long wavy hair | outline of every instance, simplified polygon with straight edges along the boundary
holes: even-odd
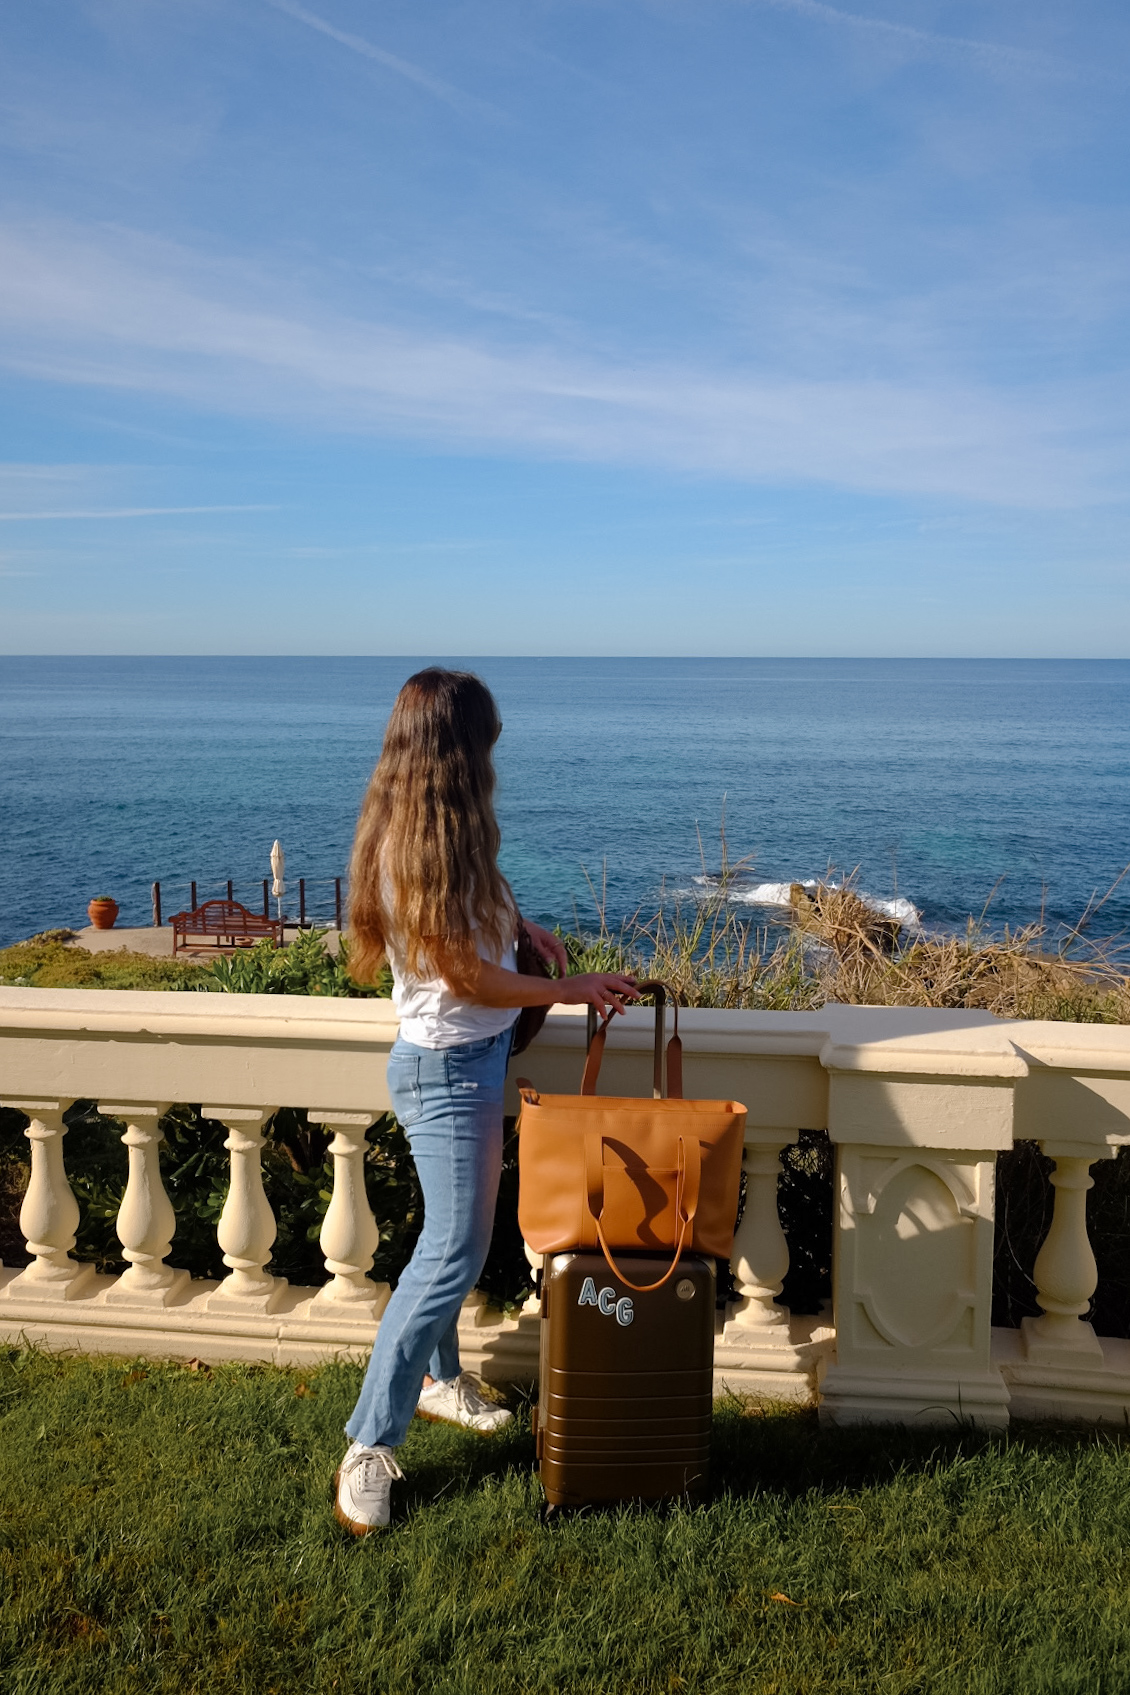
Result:
[[[474,979],[480,942],[496,960],[515,935],[517,913],[513,895],[496,862],[501,838],[493,807],[495,780],[493,749],[502,725],[489,689],[473,674],[430,668],[411,676],[399,693],[387,725],[382,750],[359,814],[350,865],[350,972],[360,983],[372,982],[387,952],[391,934],[408,972],[417,977],[446,976],[456,988]]]

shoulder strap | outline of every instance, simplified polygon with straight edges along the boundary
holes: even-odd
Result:
[[[605,1237],[602,1225],[603,1203],[603,1139],[598,1132],[590,1132],[585,1139],[586,1205],[594,1222],[597,1239],[606,1262],[613,1273],[625,1286],[638,1293],[650,1292],[663,1286],[675,1273],[688,1240],[693,1241],[693,1226],[699,1203],[701,1176],[701,1149],[698,1139],[678,1137],[678,1175],[676,1191],[676,1217],[680,1225],[679,1237],[672,1262],[662,1276],[650,1285],[639,1285],[632,1282],[614,1259]]]
[[[674,1017],[674,1033],[667,1047],[667,1097],[675,1099],[683,1099],[682,1066],[682,1046],[678,1031],[678,1001],[669,986],[658,980],[648,980],[637,985],[641,995],[652,995],[655,1001],[655,1040],[653,1070],[653,1097],[663,1098],[663,1065],[664,1011],[666,1000],[670,996]],[[594,1095],[613,1014],[601,1020],[589,1046],[580,1091],[582,1095]]]

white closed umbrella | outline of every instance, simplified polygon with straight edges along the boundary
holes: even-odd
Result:
[[[272,894],[278,901],[278,916],[281,923],[283,917],[282,900],[286,887],[284,879],[285,873],[285,855],[280,842],[276,839],[271,850],[270,861],[273,878]]]

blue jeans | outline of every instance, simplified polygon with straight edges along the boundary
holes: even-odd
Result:
[[[393,1111],[407,1134],[424,1197],[424,1226],[413,1253],[382,1316],[358,1402],[345,1428],[347,1436],[366,1445],[395,1447],[404,1440],[426,1373],[437,1379],[453,1379],[460,1371],[457,1324],[461,1304],[477,1282],[489,1250],[501,1169],[503,1133],[503,1091],[512,1038],[511,1029],[495,1037],[438,1050],[420,1048],[397,1038],[389,1057],[387,1074]]]

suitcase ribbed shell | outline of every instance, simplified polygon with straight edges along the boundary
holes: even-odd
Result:
[[[598,1252],[558,1253],[547,1260],[543,1282],[540,1389],[536,1423],[540,1476],[548,1504],[555,1506],[700,1495],[708,1486],[711,1425],[715,1289],[714,1261],[695,1255],[684,1256],[673,1278],[660,1289],[638,1294],[616,1278]],[[624,1270],[637,1282],[655,1282],[669,1266],[670,1258],[625,1256]]]

